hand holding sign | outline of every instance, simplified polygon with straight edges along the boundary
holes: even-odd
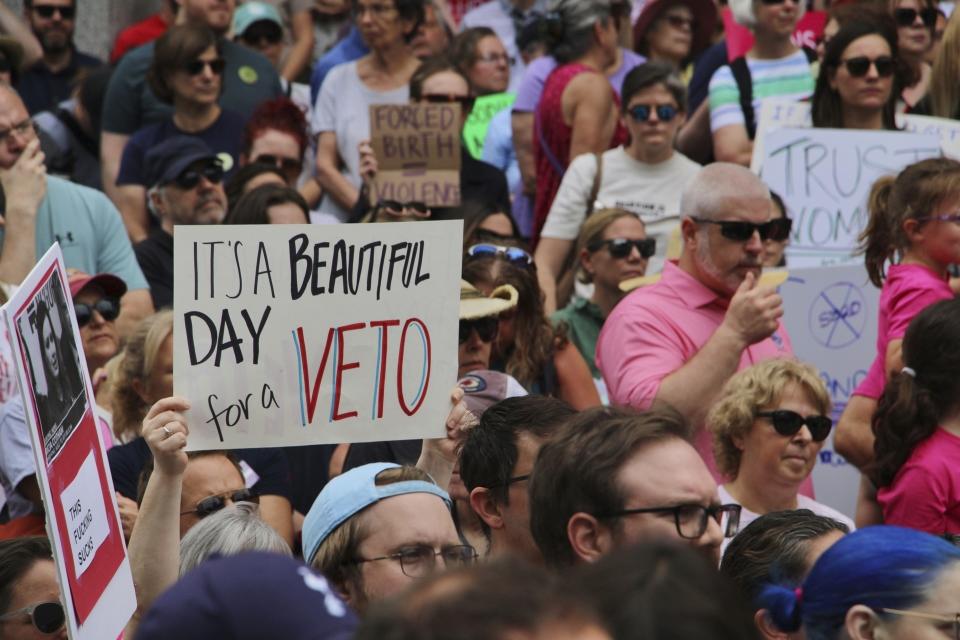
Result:
[[[780,318],[783,314],[783,300],[774,288],[758,285],[756,276],[750,271],[731,299],[723,324],[744,342],[748,346],[768,338],[777,330]]]
[[[180,412],[188,410],[191,404],[184,399],[175,396],[159,400],[151,407],[143,421],[142,434],[152,452],[156,471],[169,476],[179,476],[184,473],[188,460],[185,448],[189,431],[186,418]]]

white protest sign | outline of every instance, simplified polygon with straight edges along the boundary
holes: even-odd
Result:
[[[408,439],[442,436],[449,405],[448,391],[456,381],[462,221],[345,225],[177,226],[174,233],[175,278],[174,391],[191,402],[189,448],[194,450]]]
[[[41,492],[70,637],[76,640],[118,638],[136,607],[136,598],[112,481],[95,410],[95,403],[75,315],[59,244],[55,244],[39,261],[1,312],[8,333],[26,422],[33,448],[36,476]]]
[[[853,257],[858,237],[868,221],[867,199],[874,181],[884,175],[894,175],[907,166],[923,159],[941,155],[938,138],[931,134],[850,130],[781,128],[767,134],[761,176],[766,185],[782,197],[794,222],[786,260],[791,268],[858,262],[859,258]]]
[[[876,355],[876,343],[879,291],[868,280],[865,268],[861,264],[789,270],[789,279],[779,288],[784,302],[784,320],[797,358],[818,368],[831,397],[835,424],[856,388],[865,377]],[[813,475],[816,499],[853,518],[855,514],[860,472],[835,452],[832,434],[821,450]]]

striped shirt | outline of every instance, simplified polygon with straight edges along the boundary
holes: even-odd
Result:
[[[746,59],[753,83],[753,104],[755,114],[759,114],[761,102],[765,99],[777,97],[793,101],[804,100],[812,95],[815,83],[810,64],[804,51],[799,50],[789,56],[778,59]],[[716,131],[728,125],[745,125],[744,116],[740,104],[740,93],[731,68],[726,65],[715,71],[709,85],[709,95],[711,130]]]

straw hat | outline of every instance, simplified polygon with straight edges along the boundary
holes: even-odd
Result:
[[[485,296],[471,284],[465,280],[461,280],[460,296],[459,319],[468,320],[492,316],[516,307],[519,295],[516,289],[511,285],[502,285],[494,289],[489,296]]]

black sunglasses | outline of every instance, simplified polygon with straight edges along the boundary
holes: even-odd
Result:
[[[476,98],[473,96],[467,96],[448,94],[426,94],[421,96],[422,101],[433,103],[449,103],[453,102],[460,103],[463,114],[469,114],[474,106]]]
[[[640,240],[632,240],[624,238],[614,238],[594,243],[587,247],[588,251],[594,252],[605,246],[612,257],[620,259],[627,258],[635,247],[642,258],[649,258],[655,254],[656,248],[656,240],[653,238],[647,238]]]
[[[195,514],[201,519],[221,510],[227,506],[227,499],[234,503],[243,502],[248,502],[259,503],[259,497],[248,489],[242,489],[218,495],[209,496],[199,501],[194,509],[183,512],[179,515]]]
[[[490,342],[497,336],[499,324],[499,319],[495,316],[491,316],[472,320],[459,320],[459,344],[464,344],[470,337],[473,331],[476,331],[478,336],[482,342]]]
[[[860,56],[840,61],[850,75],[854,77],[864,77],[869,71],[871,65],[875,67],[879,77],[888,77],[894,74],[895,67],[895,63],[892,57],[886,56],[881,56],[875,59],[871,59],[865,56]]]
[[[821,415],[802,416],[798,413],[790,410],[776,410],[772,411],[757,412],[757,416],[770,419],[777,433],[784,436],[792,436],[798,433],[802,426],[806,424],[810,430],[811,436],[814,441],[820,442],[826,439],[830,432],[833,422],[830,417]]]
[[[200,75],[208,65],[214,75],[222,75],[225,69],[226,63],[225,59],[221,58],[217,58],[207,61],[198,59],[186,64],[183,68],[190,76]]]
[[[915,8],[898,8],[894,10],[894,17],[899,27],[907,27],[914,24],[918,15],[919,15],[925,27],[930,28],[934,28],[938,14],[937,10],[932,8],[923,9],[918,12]]]
[[[178,188],[185,190],[189,190],[194,188],[199,184],[201,177],[214,184],[220,183],[223,179],[224,175],[224,171],[220,163],[215,161],[210,163],[199,169],[189,169],[181,173],[174,181]]]
[[[787,240],[792,226],[792,220],[788,218],[778,218],[760,224],[743,221],[720,221],[697,218],[691,218],[699,223],[719,224],[722,236],[733,241],[745,242],[751,239],[755,231],[759,233],[761,240],[772,240],[780,242]]]
[[[378,208],[384,210],[389,214],[396,216],[402,215],[405,210],[411,210],[416,215],[423,217],[429,216],[430,211],[426,203],[421,201],[415,201],[403,202],[392,200],[381,200],[378,204]]]
[[[113,321],[118,317],[120,310],[120,303],[118,298],[112,297],[103,297],[91,305],[86,303],[74,303],[74,308],[78,326],[82,328],[88,324],[92,319],[95,310],[105,321]]]
[[[53,634],[62,628],[65,622],[65,612],[63,606],[58,602],[51,601],[38,603],[4,614],[0,618],[1,622],[25,614],[29,615],[32,625],[42,634]]]
[[[59,13],[63,20],[72,20],[75,15],[76,8],[72,6],[40,5],[33,5],[32,10],[43,18],[48,19],[53,17],[55,13]]]
[[[254,162],[268,164],[276,167],[282,171],[288,178],[295,178],[299,176],[303,169],[302,161],[295,159],[277,156],[270,154],[262,154],[253,159]]]
[[[282,30],[276,23],[268,22],[264,22],[261,24],[255,24],[247,29],[240,37],[246,44],[252,47],[259,46],[263,40],[268,44],[273,45],[277,44],[282,40],[283,34]]]
[[[671,105],[648,105],[640,104],[629,108],[628,112],[634,121],[639,122],[647,122],[655,109],[658,120],[665,122],[671,122],[678,113],[678,109]]]

